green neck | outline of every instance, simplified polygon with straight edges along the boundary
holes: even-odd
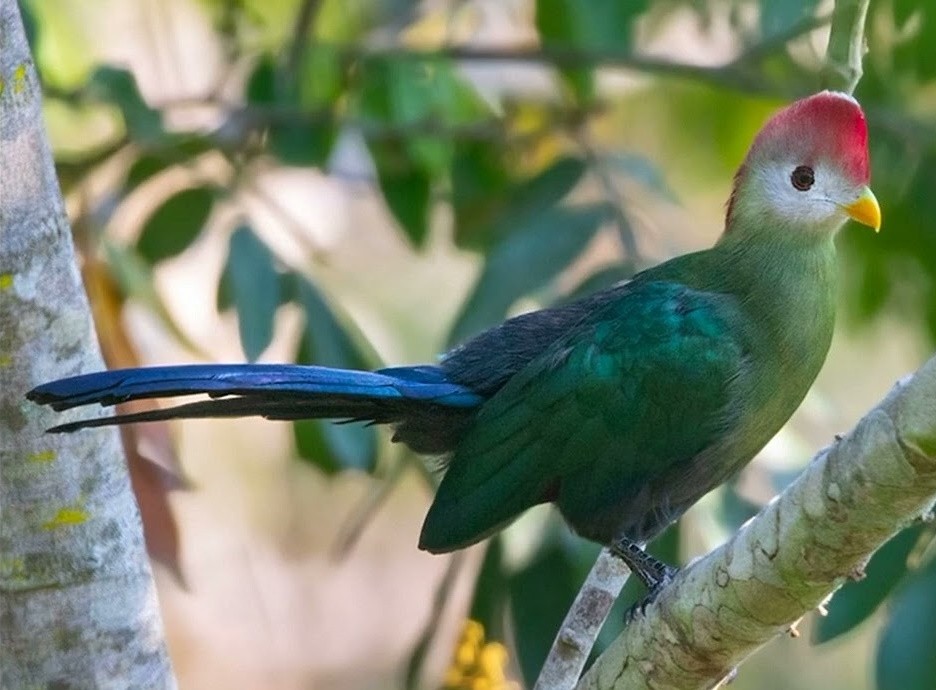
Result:
[[[713,273],[718,284],[710,287],[738,295],[748,316],[761,325],[763,345],[772,351],[783,368],[786,363],[796,364],[810,379],[818,373],[831,341],[834,321],[836,271],[833,233],[817,233],[806,237],[796,232],[778,232],[774,230],[768,234],[748,231],[742,239],[734,233],[726,233],[710,251],[710,259],[716,267]]]

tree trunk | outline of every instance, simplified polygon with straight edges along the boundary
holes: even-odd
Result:
[[[55,415],[25,401],[24,393],[38,383],[103,367],[87,302],[75,262],[70,231],[42,121],[40,86],[15,0],[0,0],[0,512],[0,686],[7,688],[175,688],[175,683],[163,637],[154,584],[144,546],[142,529],[117,430],[92,434],[48,435],[43,432]]]

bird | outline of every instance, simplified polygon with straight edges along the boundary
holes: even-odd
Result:
[[[824,91],[794,102],[771,116],[756,135],[735,176],[721,235],[710,248],[676,257],[637,273],[631,279],[571,302],[518,315],[471,338],[429,364],[362,371],[287,364],[202,364],[146,367],[84,374],[39,385],[26,396],[57,411],[92,404],[111,405],[137,399],[207,393],[207,399],[156,410],[69,421],[49,430],[60,432],[117,424],[179,418],[261,416],[276,420],[320,418],[392,425],[394,439],[420,453],[441,457],[445,469],[419,535],[419,548],[440,554],[468,547],[500,531],[533,505],[552,502],[575,534],[612,548],[653,594],[676,572],[642,549],[704,495],[742,469],[779,430],[803,400],[825,360],[833,334],[836,272],[834,236],[849,218],[879,231],[882,212],[871,190],[867,123],[858,101],[843,92]]]

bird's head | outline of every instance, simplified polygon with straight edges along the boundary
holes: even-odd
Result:
[[[825,91],[796,102],[774,115],[758,133],[737,175],[726,218],[726,233],[739,226],[760,227],[765,225],[790,232],[830,233],[837,229],[849,218],[878,230],[881,223],[880,208],[868,185],[870,179],[867,124],[859,104],[850,96],[839,92]]]

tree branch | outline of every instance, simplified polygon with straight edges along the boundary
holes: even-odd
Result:
[[[931,512],[936,498],[936,360],[935,356],[912,377],[896,385],[889,395],[863,418],[852,432],[819,454],[802,475],[739,532],[730,542],[683,570],[642,616],[636,618],[579,683],[580,690],[709,688],[762,645],[788,630],[797,620],[824,602],[849,577],[860,577],[867,560],[893,533]]]

